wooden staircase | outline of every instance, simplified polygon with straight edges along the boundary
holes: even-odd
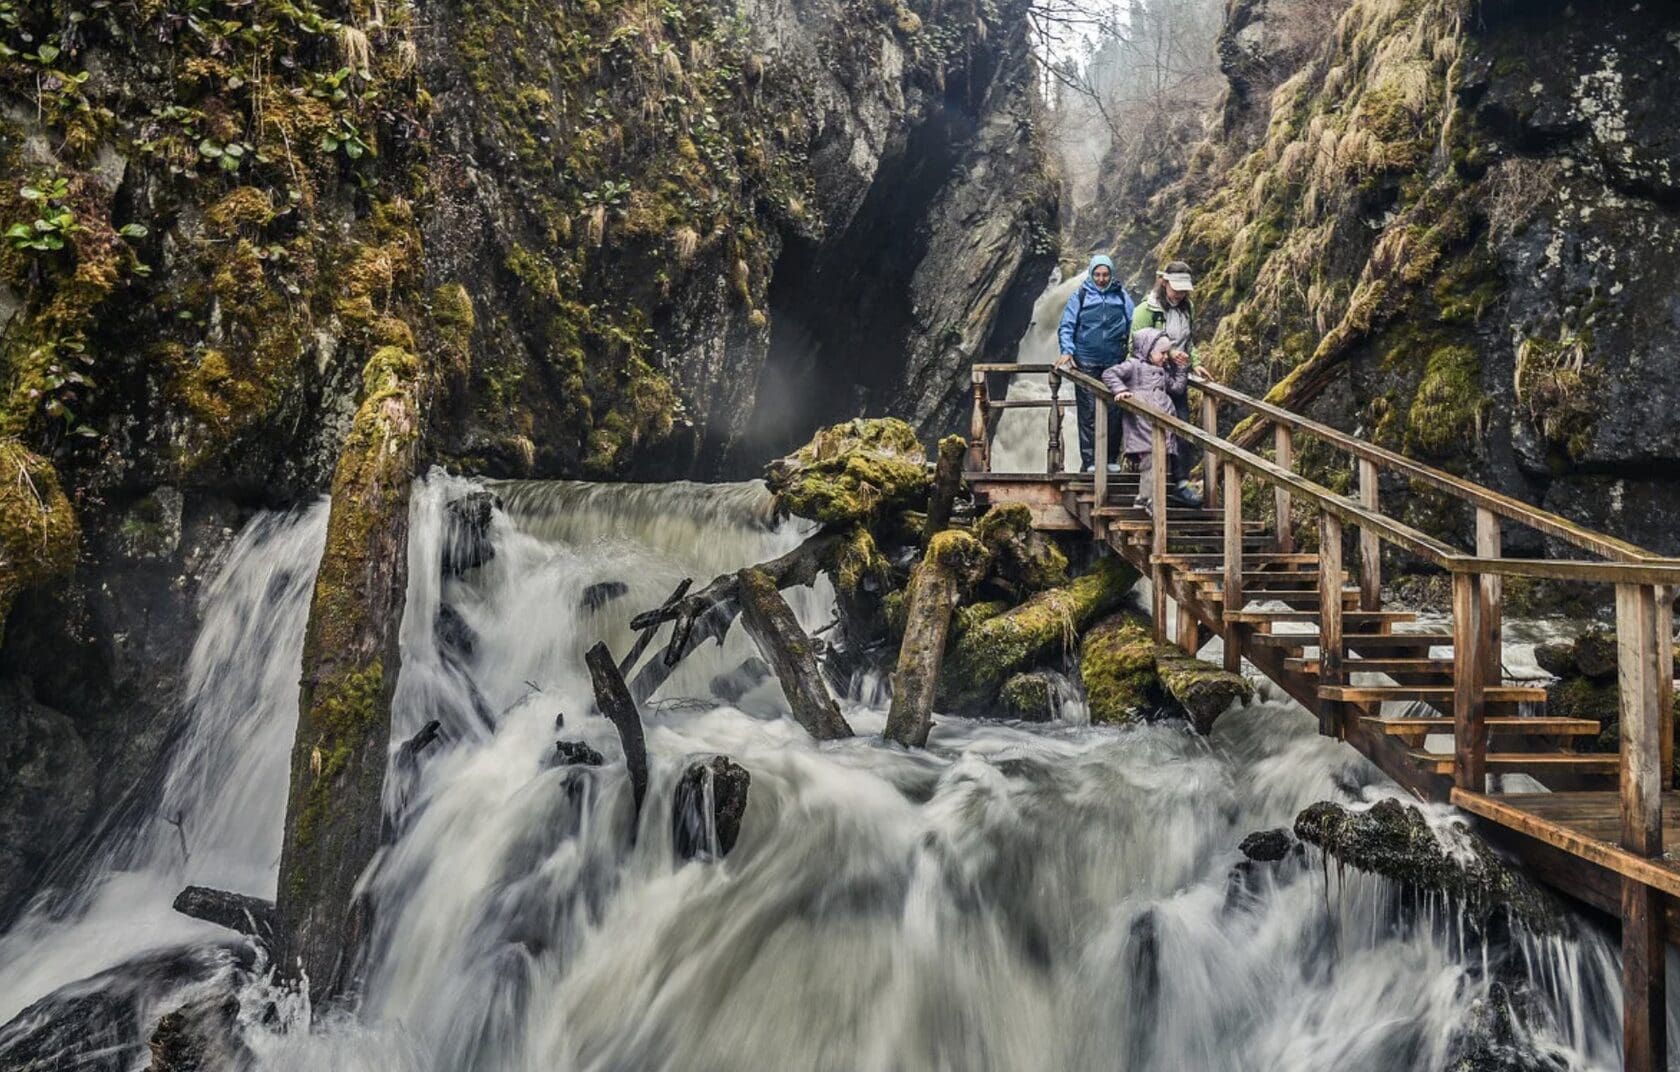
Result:
[[[1673,793],[1673,603],[1680,586],[1680,561],[1662,557],[1217,384],[1192,381],[1201,399],[1200,425],[1111,398],[1100,382],[1072,368],[976,364],[967,478],[978,502],[1024,502],[1042,530],[1089,533],[1150,579],[1156,638],[1198,652],[1210,635],[1222,638],[1226,669],[1236,670],[1244,659],[1318,717],[1319,732],[1345,740],[1418,797],[1460,805],[1553,887],[1622,919],[1625,1067],[1666,1068],[1664,941],[1680,934],[1680,864],[1663,853],[1664,836],[1680,841],[1680,794]],[[1500,661],[1504,577],[1613,585],[1616,600],[1621,721],[1618,753],[1580,751],[1602,730],[1597,721],[1549,715],[1544,688],[1504,680]],[[1168,502],[1163,467],[1154,467],[1148,513],[1134,505],[1141,484],[1136,473],[1065,474],[1061,430],[1069,385],[1150,424],[1156,457],[1165,457],[1167,434],[1204,451],[1205,505],[1190,507]],[[1008,410],[1043,408],[1047,414],[1045,467],[1040,473],[993,473],[990,444],[1004,410],[992,395],[1019,374],[1048,376],[1049,399],[1008,401]],[[1459,502],[1475,519],[1473,549],[1454,548],[1381,512],[1381,475]],[[1451,576],[1453,609],[1441,626],[1382,603],[1384,544]],[[1295,472],[1294,437],[1301,433],[1351,461],[1358,478],[1352,495],[1338,493]],[[1508,558],[1502,553],[1504,524],[1520,525],[1592,556],[1573,560]],[[1245,517],[1244,481],[1267,504],[1266,517]],[[1096,453],[1105,457],[1107,420],[1097,420]],[[1221,435],[1221,406],[1232,412]],[[1520,774],[1518,793],[1503,791]]]

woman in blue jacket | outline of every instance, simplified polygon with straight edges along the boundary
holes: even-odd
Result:
[[[1104,371],[1126,359],[1135,307],[1131,298],[1114,278],[1114,265],[1108,256],[1098,254],[1091,259],[1086,279],[1069,299],[1061,317],[1059,329],[1060,365],[1073,363],[1083,372],[1100,379]],[[1088,389],[1075,388],[1079,444],[1082,470],[1089,473],[1095,468],[1094,439],[1097,401]],[[1119,410],[1105,406],[1108,422],[1108,457],[1104,461],[1112,471],[1117,471],[1121,434]]]

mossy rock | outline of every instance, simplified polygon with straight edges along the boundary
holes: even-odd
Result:
[[[1572,677],[1578,673],[1574,657],[1574,646],[1572,642],[1560,641],[1537,645],[1533,651],[1536,662],[1540,668],[1555,677],[1562,678]]]
[[[950,647],[942,669],[940,695],[942,708],[964,714],[983,714],[992,709],[1003,684],[1009,677],[1065,650],[1089,623],[1117,608],[1138,578],[1136,571],[1115,556],[1100,559],[1092,570],[1066,586],[1045,591],[1017,607],[970,629]]]
[[[1239,674],[1228,672],[1185,653],[1174,645],[1157,645],[1155,653],[1156,671],[1163,688],[1183,710],[1194,728],[1204,735],[1211,731],[1216,720],[1234,703],[1249,703],[1253,697],[1253,685]]]
[[[1159,692],[1153,632],[1147,620],[1133,613],[1125,612],[1108,617],[1086,632],[1081,642],[1079,668],[1092,724],[1117,725],[1142,721],[1146,711],[1158,704]]]
[[[1573,661],[1580,673],[1595,679],[1612,679],[1617,675],[1618,657],[1616,638],[1610,632],[1595,630],[1582,635],[1576,640],[1573,649]]]
[[[823,523],[867,523],[890,509],[904,509],[926,498],[930,484],[925,453],[911,426],[900,420],[859,418],[820,430],[805,447],[768,465],[765,480],[784,511]]]
[[[1000,704],[1007,717],[1028,721],[1048,721],[1053,715],[1053,692],[1048,677],[1040,673],[1021,673],[1013,676],[1005,682],[999,697]]]
[[[1601,729],[1598,736],[1580,743],[1579,747],[1586,751],[1610,752],[1617,751],[1619,746],[1619,695],[1616,681],[1597,681],[1581,676],[1572,676],[1551,684],[1547,690],[1546,714],[1550,717],[1585,719],[1599,721]]]
[[[75,562],[79,541],[79,529],[73,507],[61,487],[58,474],[50,462],[26,449],[16,439],[0,439],[0,631],[13,599],[25,589],[67,572]]]
[[[1068,559],[1061,549],[1034,528],[1030,510],[1025,504],[1015,503],[992,508],[979,521],[974,532],[993,554],[998,574],[1029,594],[1066,584],[1068,577]]]
[[[1497,914],[1505,914],[1540,934],[1568,933],[1571,925],[1553,896],[1503,860],[1461,823],[1450,833],[1458,843],[1449,849],[1417,808],[1390,798],[1359,812],[1329,801],[1315,803],[1297,815],[1293,831],[1303,841],[1316,846],[1346,866],[1384,876],[1414,890],[1447,895],[1461,904],[1471,922],[1481,929]]]
[[[976,627],[1001,615],[1010,609],[1009,604],[1002,600],[991,600],[959,606],[952,616],[951,633],[953,640]]]

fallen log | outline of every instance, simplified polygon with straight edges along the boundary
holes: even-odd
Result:
[[[1042,592],[1019,606],[964,631],[947,654],[940,678],[940,707],[959,713],[983,715],[996,712],[997,699],[1004,681],[1069,647],[1090,623],[1117,608],[1137,579],[1137,571],[1113,555],[1099,559],[1091,571],[1065,586]]]
[[[1209,734],[1216,720],[1235,702],[1248,703],[1253,697],[1253,685],[1239,674],[1228,672],[1185,653],[1174,645],[1161,644],[1154,647],[1155,671],[1163,689],[1184,711],[1192,726],[1203,735]]]
[[[1107,617],[1088,630],[1081,639],[1079,669],[1086,696],[1091,723],[1101,725],[1125,724],[1143,720],[1151,709],[1159,706],[1157,694],[1156,645],[1150,624],[1138,614],[1122,612]]]
[[[737,572],[718,576],[702,590],[687,594],[672,604],[639,614],[630,623],[634,630],[648,629],[666,621],[675,622],[672,639],[663,659],[649,659],[633,676],[630,692],[637,702],[645,702],[663,684],[682,657],[709,639],[721,640],[740,612],[738,596],[739,578]],[[753,567],[771,578],[777,589],[812,584],[841,539],[838,533],[823,530],[786,554]]]
[[[605,643],[598,642],[586,652],[586,660],[598,706],[618,731],[625,756],[632,789],[634,808],[632,839],[637,828],[649,781],[647,756],[643,728],[637,708]]]
[[[971,535],[960,530],[947,530],[934,535],[923,558],[912,573],[905,599],[905,628],[892,681],[892,700],[883,736],[907,747],[924,747],[931,728],[931,716],[940,677],[952,615],[964,589],[983,575],[987,558],[984,547]]]
[[[939,440],[938,454],[924,529],[924,538],[930,542],[936,534],[948,528],[955,500],[962,484],[963,466],[968,444],[961,436],[951,435]]]
[[[743,625],[775,672],[795,719],[817,740],[832,740],[851,736],[853,732],[825,687],[811,643],[780,593],[774,579],[762,570],[750,567],[737,573],[737,592]]]
[[[172,903],[173,910],[187,916],[216,924],[254,939],[267,946],[272,946],[277,924],[276,908],[273,902],[250,896],[202,886],[187,886]]]
[[[650,643],[660,622],[656,621],[640,630],[638,637],[629,652],[618,664],[618,669],[621,676],[629,673]],[[656,613],[662,613],[672,608],[687,592],[692,584],[692,578],[685,578],[676,587]],[[637,621],[646,616],[638,615]]]

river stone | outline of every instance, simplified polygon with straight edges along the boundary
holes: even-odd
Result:
[[[1053,691],[1049,679],[1042,673],[1024,673],[1015,675],[1006,681],[1000,693],[1000,702],[1007,717],[1023,720],[1041,722],[1050,720],[1053,716]]]
[[[480,490],[468,493],[447,503],[445,507],[445,527],[442,561],[446,576],[458,576],[491,560],[496,553],[490,538],[490,528],[495,509],[500,505],[499,498],[489,491]]]
[[[765,482],[776,496],[779,510],[827,524],[866,523],[894,509],[901,509],[925,502],[930,483],[925,452],[913,429],[905,421],[889,418],[856,419],[819,430],[809,443],[792,454],[772,462],[766,469]]]
[[[1287,828],[1275,828],[1270,830],[1252,832],[1239,844],[1239,850],[1250,860],[1261,862],[1274,862],[1282,859],[1299,843]]]
[[[561,740],[555,743],[555,765],[562,766],[582,765],[587,766],[602,766],[605,762],[604,757],[596,750],[585,742]]]
[[[736,844],[747,805],[751,774],[725,755],[692,761],[680,776],[673,799],[672,822],[674,848],[678,858],[706,860],[727,855]],[[706,813],[710,786],[710,816]]]
[[[1574,652],[1574,643],[1567,641],[1557,641],[1537,645],[1534,650],[1534,658],[1541,669],[1555,677],[1566,678],[1573,676],[1577,671]]]
[[[1463,823],[1454,823],[1453,833],[1462,843],[1450,851],[1418,808],[1389,797],[1361,811],[1328,801],[1313,804],[1296,816],[1294,834],[1347,866],[1380,875],[1417,890],[1440,893],[1455,899],[1476,924],[1485,928],[1496,915],[1504,915],[1540,934],[1570,933],[1574,929],[1554,896],[1504,861]]]
[[[1581,635],[1575,642],[1573,651],[1574,663],[1581,673],[1591,678],[1600,679],[1616,677],[1618,663],[1617,644],[1613,635],[1600,629]]]
[[[1141,721],[1148,710],[1159,705],[1154,635],[1147,621],[1134,613],[1122,612],[1100,621],[1087,632],[1081,641],[1079,671],[1086,694],[1092,724],[1111,725]]]

